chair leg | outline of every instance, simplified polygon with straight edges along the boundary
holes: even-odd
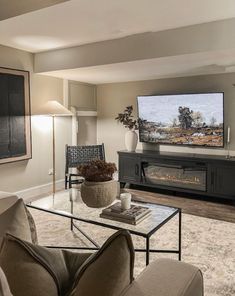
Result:
[[[68,178],[66,174],[65,179],[65,189],[67,189]]]

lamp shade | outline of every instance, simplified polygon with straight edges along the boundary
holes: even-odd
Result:
[[[45,104],[41,106],[36,110],[35,109],[34,115],[39,115],[56,116],[71,116],[74,114],[57,101],[55,100],[51,100],[45,103]]]

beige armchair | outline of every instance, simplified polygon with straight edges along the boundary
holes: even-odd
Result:
[[[16,214],[20,213],[20,229],[17,229],[17,225],[9,226],[5,223],[6,231],[11,233],[13,236],[4,235],[3,227],[0,226],[0,239],[4,236],[2,245],[0,251],[0,266],[5,274],[9,284],[11,292],[14,296],[21,296],[23,291],[29,291],[24,293],[25,296],[42,296],[46,295],[77,296],[203,296],[203,279],[201,271],[196,267],[186,263],[168,259],[159,259],[149,265],[137,279],[133,279],[134,251],[130,235],[125,231],[118,232],[108,239],[99,251],[92,255],[84,255],[63,250],[56,250],[48,249],[35,245],[34,241],[28,233],[32,231],[31,222],[32,218],[27,215],[27,211],[22,200],[13,195],[5,193],[0,193],[0,224],[3,217],[7,218],[7,214],[12,214],[14,209]],[[0,296],[11,296],[9,289],[7,289],[5,277],[0,269]],[[44,284],[37,282],[39,278],[44,278]],[[22,214],[22,205],[26,215]],[[16,281],[16,275],[21,279]],[[21,230],[23,224],[26,228]],[[29,272],[31,267],[34,272]],[[36,288],[39,283],[40,289]],[[20,230],[24,234],[21,236]]]

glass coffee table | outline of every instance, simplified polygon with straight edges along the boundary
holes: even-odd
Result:
[[[29,203],[27,203],[27,207],[35,209],[66,218],[71,220],[70,221],[71,232],[75,228],[91,242],[93,246],[91,247],[71,247],[72,249],[93,250],[97,250],[100,246],[80,228],[77,221],[81,221],[90,224],[115,230],[124,229],[128,230],[131,234],[145,238],[146,242],[145,248],[141,249],[135,249],[136,252],[146,252],[146,265],[149,265],[149,256],[151,252],[156,253],[173,253],[178,254],[178,259],[181,260],[181,223],[182,219],[181,214],[181,209],[172,207],[155,204],[138,202],[132,202],[133,204],[137,204],[145,206],[151,209],[151,214],[143,220],[138,225],[132,225],[103,218],[99,216],[103,208],[90,208],[85,205],[77,192],[73,188],[69,190],[57,193],[55,197],[51,196],[45,197]],[[150,239],[153,234],[176,215],[178,215],[178,249],[174,250],[159,250],[151,248],[150,243]],[[70,247],[60,246],[60,248],[70,249]]]

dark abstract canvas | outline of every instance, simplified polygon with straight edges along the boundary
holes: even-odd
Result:
[[[27,159],[31,158],[31,138],[30,115],[30,106],[29,83],[29,72],[4,68],[0,68],[0,164],[3,163]]]

